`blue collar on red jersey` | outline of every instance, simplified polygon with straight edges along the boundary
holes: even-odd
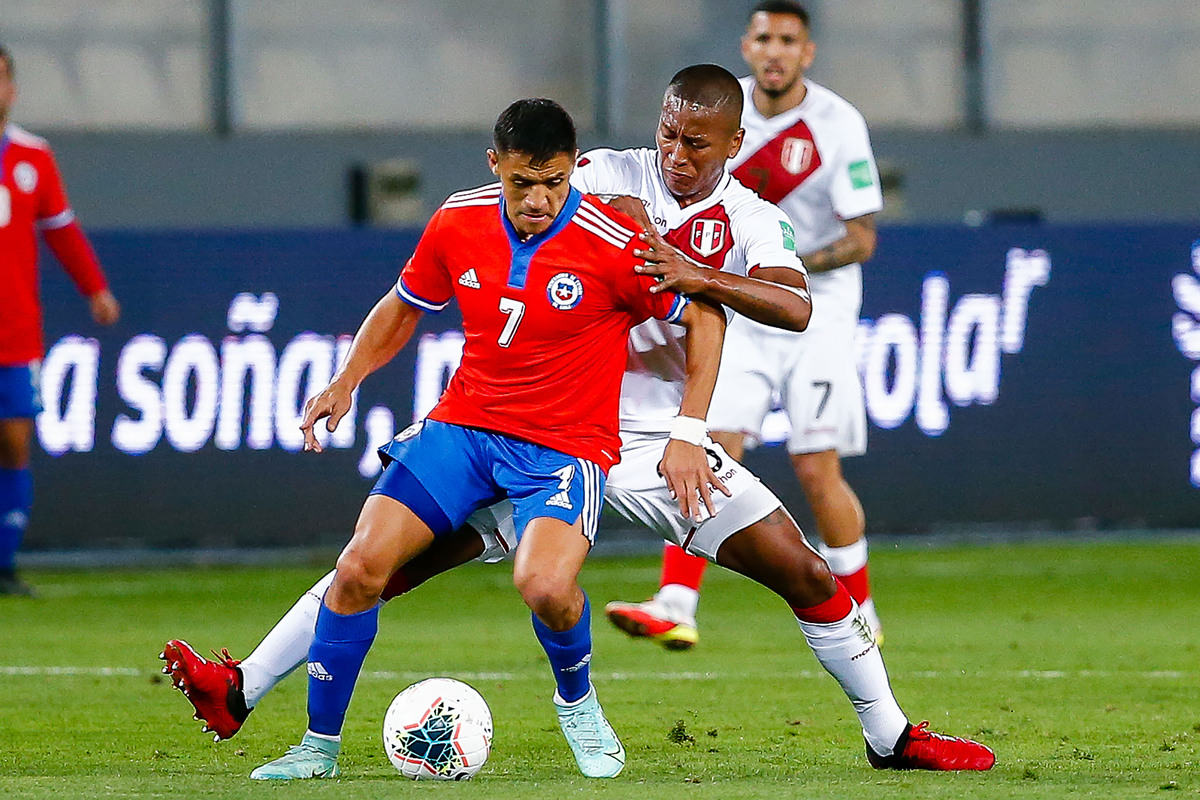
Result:
[[[529,265],[538,248],[563,230],[575,214],[582,200],[582,194],[571,186],[566,202],[549,228],[544,232],[522,242],[507,215],[503,196],[500,197],[499,210],[502,226],[508,238],[512,253],[512,258],[507,283],[510,288],[523,289],[526,283]]]

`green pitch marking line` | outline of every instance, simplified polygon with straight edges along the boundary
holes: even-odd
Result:
[[[1094,670],[1061,670],[937,671],[922,670],[909,672],[889,671],[892,678],[944,680],[955,678],[968,678],[1049,680],[1130,677],[1151,680],[1174,680],[1200,677],[1200,671],[1156,670],[1146,671]],[[689,671],[653,672],[591,672],[594,678],[610,681],[662,680],[666,681],[689,680],[726,681],[749,679],[829,679],[825,671],[799,670],[792,672],[707,672]],[[155,674],[161,671],[124,667],[24,666],[0,666],[0,675],[42,677],[61,676],[108,677],[137,677]],[[448,672],[446,676],[465,681],[481,681],[543,680],[546,676],[545,669],[518,672]],[[428,672],[406,671],[364,671],[359,677],[372,680],[420,680],[431,676]]]

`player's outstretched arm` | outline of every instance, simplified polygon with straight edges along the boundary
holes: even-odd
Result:
[[[811,313],[811,302],[804,273],[784,265],[761,265],[752,278],[720,270],[710,269],[694,262],[654,231],[650,230],[640,235],[645,245],[634,254],[647,262],[636,269],[641,273],[652,275],[661,280],[651,291],[673,291],[724,305],[758,322],[787,330],[802,331],[807,327]]]
[[[729,491],[712,470],[701,441],[705,432],[705,421],[718,374],[726,322],[723,309],[703,301],[693,301],[685,310],[680,322],[689,330],[686,340],[686,375],[679,415],[659,467],[659,472],[664,478],[683,515],[695,520],[703,519],[702,503],[709,516],[715,513],[710,494],[714,488],[728,495]]]
[[[305,449],[319,452],[323,449],[312,431],[317,421],[327,418],[326,429],[332,432],[351,407],[353,393],[367,376],[391,360],[410,339],[422,314],[419,309],[402,301],[394,291],[390,291],[377,302],[356,333],[344,363],[325,389],[306,403],[304,417],[300,426],[305,438]]]
[[[873,213],[862,216],[843,221],[847,231],[845,236],[818,250],[803,256],[802,260],[810,273],[826,272],[850,264],[864,262],[873,256],[877,239]]]

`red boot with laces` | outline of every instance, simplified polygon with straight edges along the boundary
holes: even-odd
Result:
[[[246,706],[242,686],[242,676],[237,666],[240,662],[232,658],[226,648],[219,655],[214,651],[215,660],[211,661],[199,655],[189,644],[182,640],[171,640],[164,647],[160,656],[166,663],[161,672],[171,676],[173,685],[180,690],[195,708],[194,718],[205,721],[204,732],[214,732],[214,742],[230,738],[237,733],[250,711]]]
[[[909,725],[901,736],[892,755],[882,756],[874,752],[868,743],[866,750],[869,763],[876,769],[894,769],[901,770],[916,769],[942,771],[970,770],[983,771],[990,769],[995,763],[995,754],[991,749],[979,743],[966,739],[946,736],[929,730],[927,720],[915,726]]]

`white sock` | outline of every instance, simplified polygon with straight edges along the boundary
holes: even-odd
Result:
[[[818,550],[828,563],[831,571],[836,575],[852,575],[868,564],[868,547],[866,539],[863,538],[852,544],[839,547],[832,547],[822,544]]]
[[[908,721],[891,691],[886,670],[878,647],[871,638],[869,625],[855,605],[849,615],[841,621],[829,624],[821,624],[799,621],[799,625],[809,645],[822,665],[839,683],[855,708],[867,742],[876,753],[885,756],[891,754]]]
[[[683,616],[694,620],[698,608],[699,592],[693,588],[679,584],[667,584],[659,589],[655,596],[656,600]]]
[[[556,689],[553,697],[553,701],[558,707],[566,709],[578,707],[594,695],[595,691],[594,686],[589,681],[589,687],[588,691],[585,695],[578,699],[569,703],[564,700]]]
[[[252,708],[285,677],[306,661],[314,635],[316,618],[324,595],[332,582],[335,571],[331,571],[306,592],[268,633],[250,655],[239,664],[243,678],[243,690],[247,707]]]

